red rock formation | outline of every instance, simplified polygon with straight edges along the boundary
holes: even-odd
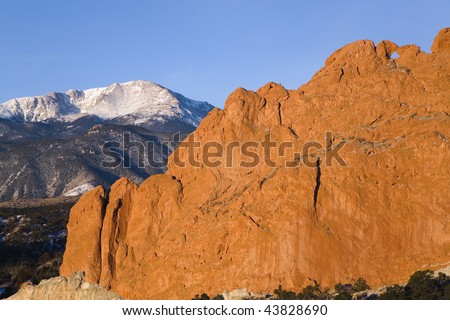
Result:
[[[100,239],[103,221],[103,214],[105,203],[105,193],[102,187],[98,186],[83,195],[77,203],[72,207],[69,222],[67,226],[69,231],[68,238],[69,245],[65,248],[64,265],[61,266],[60,273],[70,277],[72,269],[81,270],[86,272],[85,281],[93,283],[98,283],[101,271],[101,262]]]
[[[104,197],[101,188],[88,192],[72,210],[68,227],[70,232],[60,274],[67,275],[76,271],[86,271],[89,278],[127,298],[190,298],[201,291],[212,294],[244,287],[253,292],[272,291],[281,281],[284,288],[299,290],[313,279],[326,286],[363,277],[373,286],[405,282],[414,271],[423,268],[439,268],[450,263],[449,149],[450,145],[450,51],[449,28],[440,32],[433,44],[433,53],[426,53],[413,45],[399,47],[386,40],[376,46],[370,41],[357,41],[333,53],[312,80],[296,90],[288,90],[272,82],[254,92],[240,88],[230,95],[223,110],[215,109],[202,122],[193,135],[202,145],[211,141],[227,146],[232,142],[263,141],[268,132],[276,143],[292,142],[299,151],[307,141],[318,141],[330,148],[346,143],[339,151],[347,166],[326,159],[326,150],[310,150],[297,157],[295,167],[287,167],[284,160],[293,158],[292,150],[285,150],[284,155],[273,156],[274,166],[263,163],[252,167],[239,165],[240,160],[252,160],[233,149],[234,162],[213,167],[204,165],[205,150],[180,147],[171,157],[167,174],[149,177],[139,188],[126,179],[119,180],[112,188],[105,209],[101,204]],[[181,167],[178,160],[187,160],[190,156],[203,165]],[[260,145],[254,149],[262,159],[267,150]],[[324,138],[327,131],[333,132],[333,137]],[[394,51],[400,57],[391,59]]]

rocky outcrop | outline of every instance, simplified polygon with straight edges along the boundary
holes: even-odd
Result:
[[[103,221],[103,213],[105,202],[105,193],[102,187],[97,187],[89,191],[84,195],[80,199],[71,210],[70,219],[67,228],[71,231],[69,237],[68,241],[71,245],[66,247],[65,254],[65,263],[61,266],[60,273],[66,275],[70,275],[73,270],[85,271],[86,275],[85,279],[89,282],[98,283],[101,271],[100,267],[101,263],[100,238]]]
[[[370,41],[357,41],[334,52],[310,81],[296,90],[288,90],[276,83],[269,83],[255,92],[239,88],[230,95],[223,110],[215,109],[201,123],[195,132],[170,156],[168,173],[150,177],[139,187],[125,179],[117,180],[106,199],[101,189],[88,192],[72,210],[69,224],[67,248],[61,270],[63,276],[82,269],[93,280],[127,298],[190,298],[204,291],[212,296],[224,290],[246,287],[251,292],[271,292],[281,283],[284,289],[299,291],[314,279],[324,287],[364,277],[372,287],[404,282],[418,269],[446,267],[450,260],[449,142],[450,136],[450,53],[446,49],[448,42],[447,31],[441,31],[435,41],[432,53],[424,53],[416,45],[400,46],[386,40],[377,45]],[[192,138],[201,145],[224,145],[222,163],[207,163],[207,154],[218,150],[197,147]],[[233,146],[246,144],[255,154],[251,157]],[[269,149],[261,144],[269,135],[276,147]],[[310,141],[321,142],[322,148],[316,142],[310,150],[304,148]],[[89,206],[101,198],[105,205]],[[277,148],[289,142],[295,148]],[[222,157],[218,151],[215,160]],[[391,58],[394,51],[399,57]]]
[[[257,294],[250,292],[246,289],[242,289],[236,289],[232,291],[226,291],[221,294],[223,296],[224,300],[258,300],[266,298],[266,295],[261,294]]]
[[[11,296],[8,300],[119,300],[124,299],[117,294],[109,291],[96,284],[89,283],[84,281],[84,273],[81,272],[73,274],[67,278],[65,277],[57,277],[46,280],[43,280],[37,285],[26,283],[21,288],[15,295]]]
[[[440,31],[434,41],[431,48],[433,53],[442,52],[450,53],[450,28],[445,28]]]

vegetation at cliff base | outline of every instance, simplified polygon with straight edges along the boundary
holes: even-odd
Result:
[[[281,286],[274,291],[276,298],[282,300],[291,300],[295,299],[316,300],[330,299],[339,300],[362,299],[409,300],[439,300],[441,299],[450,300],[450,277],[441,272],[435,275],[433,271],[427,270],[423,271],[418,271],[413,274],[406,285],[394,285],[378,291],[369,292],[370,287],[363,278],[360,278],[352,284],[346,283],[347,284],[336,283],[334,292],[330,293],[328,288],[322,289],[316,282],[314,286],[310,285],[306,287],[299,293],[283,290]]]
[[[297,292],[283,289],[281,284],[273,291],[274,295],[267,294],[265,299],[288,300],[371,300],[377,299],[390,300],[450,300],[450,276],[440,272],[436,275],[433,271],[427,270],[415,272],[410,278],[406,285],[394,285],[376,290],[372,290],[364,278],[360,278],[352,283],[337,283],[334,287],[334,292],[328,288],[322,288],[315,280],[313,285],[306,286],[301,292]],[[205,293],[194,296],[193,300],[208,300],[211,298]],[[212,300],[224,300],[223,296],[219,294]]]
[[[423,271],[418,271],[413,274],[405,286],[395,285],[388,287],[385,292],[380,295],[378,299],[389,300],[450,300],[450,276],[440,272],[436,277],[433,272],[434,271],[427,270]]]

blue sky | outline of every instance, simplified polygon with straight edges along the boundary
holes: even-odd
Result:
[[[0,102],[16,97],[47,94],[52,91],[65,91],[69,89],[85,89],[138,79],[151,80],[194,99],[207,101],[221,108],[227,96],[239,86],[255,90],[269,81],[280,82],[287,88],[294,89],[309,80],[332,52],[344,45],[359,39],[383,40],[388,39],[400,45],[415,43],[428,53],[434,37],[440,29],[450,26],[450,1],[264,1],[160,0],[98,1],[0,0]]]

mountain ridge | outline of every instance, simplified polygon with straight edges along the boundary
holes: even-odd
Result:
[[[136,80],[122,83],[115,83],[105,87],[82,90],[69,90],[64,93],[54,92],[42,96],[15,98],[0,104],[0,118],[21,122],[42,122],[55,121],[70,122],[87,115],[95,116],[113,123],[116,119],[123,123],[120,119],[127,116],[134,115],[133,121],[126,124],[149,125],[145,122],[153,123],[158,122],[166,122],[171,119],[177,119],[195,127],[200,121],[213,107],[206,102],[196,101],[149,81]]]

